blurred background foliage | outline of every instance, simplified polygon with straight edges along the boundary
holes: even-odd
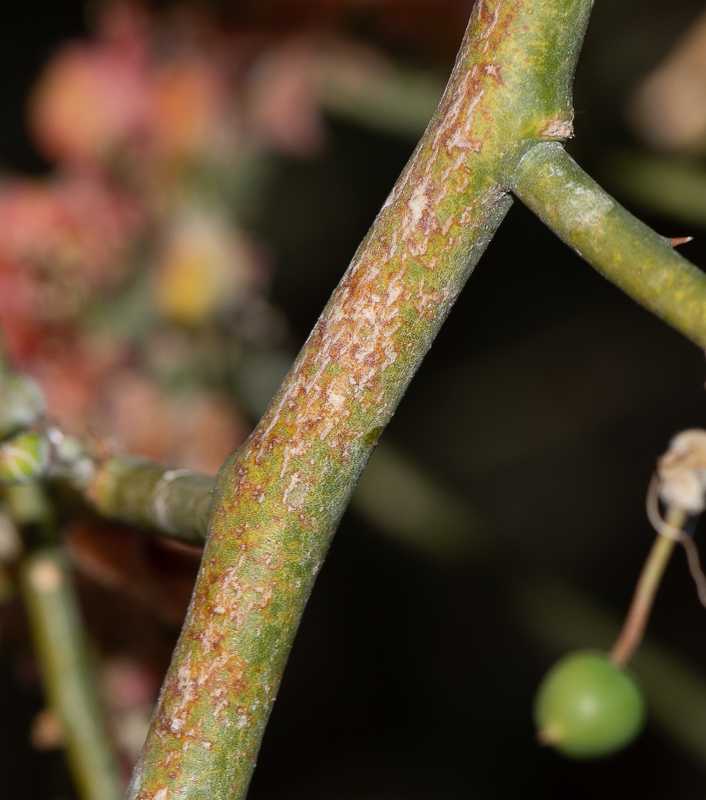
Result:
[[[636,669],[651,699],[651,725],[636,745],[617,757],[593,764],[572,763],[536,745],[530,719],[533,690],[555,656],[571,647],[609,645],[653,537],[644,513],[644,495],[656,459],[674,432],[706,424],[704,355],[604,281],[516,203],[442,331],[366,471],[310,601],[265,739],[250,797],[289,800],[407,800],[521,797],[701,798],[706,777],[706,620],[680,554],[669,568]],[[35,377],[61,427],[112,452],[127,452],[214,474],[226,454],[244,440],[307,334],[415,145],[442,91],[472,6],[470,0],[254,0],[137,4],[33,1],[17,5],[0,35],[4,121],[0,134],[0,322],[8,364]],[[664,235],[696,237],[682,252],[697,264],[706,264],[706,19],[697,0],[597,2],[575,83],[576,138],[567,149],[619,199]],[[58,503],[62,534],[72,559],[113,738],[126,778],[136,755],[188,600],[199,554]],[[61,755],[62,729],[47,710],[14,573],[22,547],[0,523],[3,604],[0,608],[0,757],[7,796],[55,800],[77,796]],[[9,510],[22,500],[6,489]]]

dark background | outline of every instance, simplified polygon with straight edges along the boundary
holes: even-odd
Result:
[[[535,745],[530,707],[536,686],[555,655],[539,646],[521,625],[506,589],[514,574],[557,574],[620,615],[626,608],[652,535],[643,511],[645,490],[656,459],[676,431],[706,424],[704,354],[626,298],[557,240],[532,214],[516,203],[468,284],[385,436],[467,500],[483,517],[493,556],[464,569],[446,570],[368,526],[353,512],[345,517],[307,609],[269,726],[250,795],[255,800],[406,800],[525,797],[702,798],[705,771],[652,725],[633,748],[614,758],[595,764],[571,763]],[[415,145],[332,119],[328,150],[314,161],[285,163],[255,225],[276,256],[273,300],[287,313],[295,343],[301,344]],[[633,141],[623,122],[624,101],[632,85],[662,58],[704,5],[690,0],[605,0],[596,6],[576,80],[576,137],[568,149],[588,171],[599,177],[605,153]],[[27,140],[23,120],[24,98],[36,74],[58,43],[85,31],[82,2],[26,2],[7,8],[11,17],[0,29],[1,90],[0,164],[8,170],[36,173],[48,169]],[[59,754],[37,754],[26,746],[29,718],[42,704],[36,688],[18,685],[7,651],[2,664],[0,751],[5,796],[40,799],[72,796]],[[706,619],[679,553],[665,576],[650,631],[706,674]],[[695,235],[682,253],[697,264],[706,264],[706,232],[633,210],[664,235]],[[454,49],[444,55],[411,47],[400,55],[440,71],[449,68]],[[235,17],[247,5],[232,3]]]

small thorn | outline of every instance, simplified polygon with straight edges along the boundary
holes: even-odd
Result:
[[[690,236],[682,237],[670,238],[669,240],[672,246],[675,247],[692,241],[694,237]]]

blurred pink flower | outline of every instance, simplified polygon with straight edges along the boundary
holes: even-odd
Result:
[[[143,222],[143,214],[135,201],[94,176],[71,173],[49,181],[14,179],[0,186],[0,259],[28,268],[39,269],[46,276],[77,275],[93,289],[111,288],[124,276],[126,269],[126,255],[133,239]]]
[[[325,137],[325,132],[318,106],[318,49],[316,41],[311,39],[294,39],[273,46],[262,54],[256,62],[248,81],[247,92],[249,110],[248,121],[256,138],[261,146],[303,157],[311,156],[322,147]]]
[[[201,55],[190,53],[184,53],[161,64],[151,77],[153,112],[151,136],[151,149],[156,161],[161,163],[180,162],[191,160],[208,160],[218,154],[228,133],[234,133],[234,128],[231,124],[232,105],[222,76],[214,63]],[[232,149],[236,144],[231,139],[228,143]]]
[[[138,144],[148,135],[151,111],[151,99],[146,74],[146,55],[140,47],[129,47],[121,43],[99,42],[95,43],[72,43],[64,46],[49,63],[34,89],[29,106],[29,123],[34,138],[42,152],[50,159],[82,163],[95,163],[111,156],[120,148]]]
[[[166,463],[212,474],[216,473],[226,456],[243,442],[250,430],[231,402],[204,388],[182,396],[170,396],[163,391],[155,381],[134,369],[129,368],[106,375],[101,387],[102,403],[94,401],[94,425],[101,435],[110,439],[120,450]]]

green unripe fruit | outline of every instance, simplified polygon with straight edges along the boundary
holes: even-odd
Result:
[[[49,459],[49,445],[43,437],[35,433],[23,432],[16,435],[0,445],[0,483],[7,485],[20,485],[40,476],[47,466]]]
[[[606,653],[588,650],[570,653],[553,666],[542,681],[535,700],[534,715],[540,741],[553,747],[565,755],[576,758],[595,758],[611,754],[630,743],[639,733],[644,723],[646,708],[642,691],[631,674],[610,660]]]
[[[45,405],[43,395],[38,385],[29,377],[22,375],[13,375],[0,381],[0,439],[4,438],[15,432],[31,425],[41,416],[44,411]]]

